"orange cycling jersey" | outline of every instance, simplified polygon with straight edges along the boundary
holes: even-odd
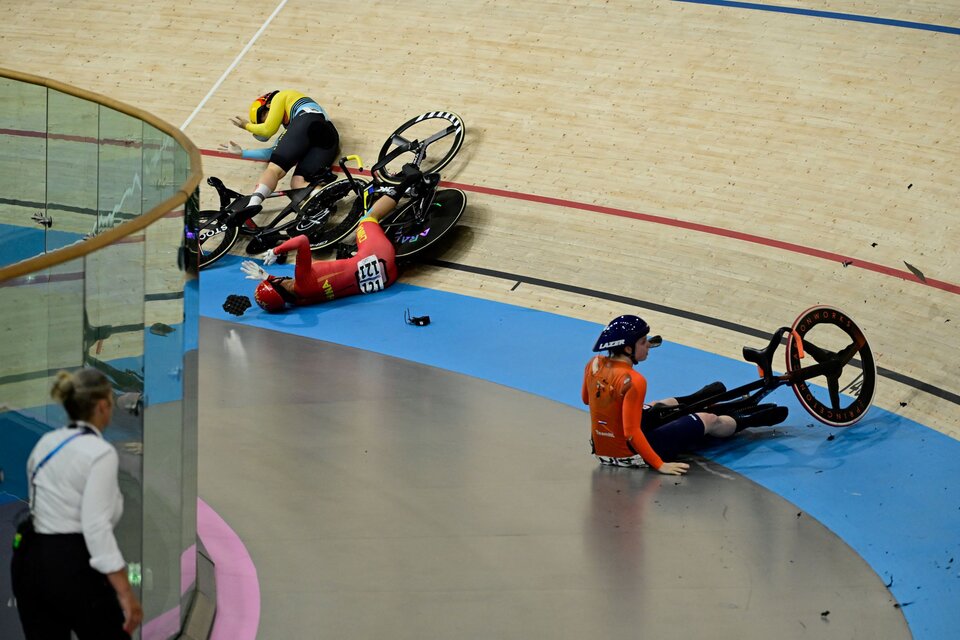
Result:
[[[290,239],[274,249],[275,253],[297,251],[294,284],[294,293],[297,305],[308,305],[362,293],[374,293],[394,283],[398,276],[395,257],[395,249],[376,220],[369,216],[360,221],[357,231],[357,254],[350,258],[333,261],[329,260],[313,261],[308,237],[301,235]]]
[[[658,470],[664,462],[650,445],[640,427],[647,384],[645,378],[633,369],[630,363],[611,359],[604,356],[595,356],[585,367],[582,397],[583,403],[589,405],[591,420],[591,435],[596,455],[614,458],[626,458],[639,454],[647,464]]]

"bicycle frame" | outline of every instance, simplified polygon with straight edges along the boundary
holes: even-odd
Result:
[[[260,232],[271,230],[277,222],[291,213],[299,213],[301,204],[309,198],[317,187],[329,181],[332,176],[332,172],[326,172],[306,186],[301,188],[276,191],[266,196],[264,200],[282,197],[288,197],[290,201],[270,222],[264,225],[258,225],[252,221],[252,217],[260,213],[260,210],[254,210],[250,208],[236,212],[228,212],[228,207],[243,195],[226,187],[220,179],[215,177],[209,177],[206,182],[217,191],[220,203],[220,211],[229,215],[220,221],[220,224],[237,224],[241,233],[248,235],[254,235]]]
[[[758,365],[760,379],[686,405],[682,405],[662,413],[660,423],[664,424],[678,417],[702,411],[709,411],[711,407],[720,403],[733,400],[741,400],[744,407],[756,405],[766,396],[781,386],[793,386],[810,379],[823,376],[829,379],[838,379],[841,371],[859,349],[867,346],[862,335],[843,351],[835,353],[821,349],[809,341],[805,341],[795,330],[787,327],[781,327],[774,332],[766,348],[762,349],[743,347],[744,360]],[[788,371],[777,376],[773,373],[772,360],[785,335],[792,337],[800,358],[804,357],[804,348],[826,360],[815,364]],[[835,392],[831,388],[831,396]]]
[[[397,144],[397,148],[376,163],[371,169],[371,175],[375,177],[392,161],[404,153],[415,151],[414,163],[418,167],[425,157],[428,145],[456,131],[456,127],[451,126],[432,135],[422,142],[417,140],[409,141],[394,135],[391,140]],[[416,225],[422,224],[427,220],[430,207],[434,200],[439,182],[439,174],[434,173],[424,176],[424,181],[428,186],[428,191],[417,196],[404,207],[403,211],[413,210],[413,220],[403,216],[401,220],[382,222],[383,229],[387,229],[410,224]],[[372,183],[365,188],[361,188],[346,165],[348,160],[357,160],[362,171],[362,162],[358,156],[349,156],[341,159],[339,165],[358,197],[362,197],[364,211],[368,211],[371,205],[368,198],[376,186]]]
[[[367,181],[354,178],[345,163],[356,159],[362,171],[363,167],[358,156],[348,156],[339,162],[347,181],[334,182],[332,170],[303,189],[279,191],[269,194],[267,198],[286,196],[291,201],[266,224],[259,225],[251,219],[263,210],[259,205],[234,211],[245,202],[241,193],[228,189],[218,178],[209,178],[207,183],[217,189],[220,206],[216,211],[203,211],[198,228],[187,230],[198,243],[200,268],[207,266],[229,252],[240,234],[252,237],[244,250],[249,254],[256,254],[276,246],[290,233],[308,235],[313,249],[324,248],[342,240],[370,208],[375,190],[367,188]],[[397,184],[406,172],[400,170],[394,175],[387,165],[392,162],[408,164],[409,158],[421,170],[425,164],[425,185],[420,185],[420,192],[411,195],[403,194],[405,201],[385,223],[394,227],[394,236],[405,237],[410,224],[427,228],[439,181],[439,171],[456,155],[463,141],[465,129],[458,115],[445,111],[435,111],[417,116],[400,125],[389,137],[380,150],[378,162],[370,170],[377,182]],[[435,122],[437,118],[446,121],[439,130],[431,129],[422,140],[409,140],[403,136],[416,131],[422,122]],[[428,157],[427,150],[435,142],[452,134],[452,144],[435,158]],[[337,216],[343,211],[338,205],[342,198],[349,203],[352,191],[356,197],[344,218],[338,220]],[[455,219],[444,230],[456,223]]]

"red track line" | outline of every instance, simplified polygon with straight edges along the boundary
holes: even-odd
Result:
[[[526,201],[635,219],[763,245],[844,264],[849,267],[855,267],[960,295],[960,285],[929,278],[921,279],[912,272],[813,248],[722,228],[653,215],[531,194],[443,181],[444,185],[474,192],[506,198]],[[13,135],[31,137],[44,137],[85,142],[96,142],[94,138],[0,128],[0,135]],[[235,154],[212,150],[201,150],[202,155],[240,160]],[[139,146],[139,143],[116,140],[104,140],[100,143],[124,146]],[[358,171],[363,175],[369,175],[368,171]]]
[[[144,146],[141,141],[114,139],[109,138],[99,139],[95,137],[67,134],[50,133],[45,131],[34,131],[0,128],[0,135],[6,135],[33,138],[38,138],[95,144],[137,148]],[[147,144],[146,148],[160,148],[160,145],[154,144]]]
[[[634,219],[753,243],[843,264],[849,267],[855,267],[960,295],[960,285],[934,279],[926,278],[922,280],[912,272],[792,243],[702,224],[608,207],[537,195],[479,186],[443,181],[442,185],[468,191],[505,198],[525,201]],[[236,155],[212,150],[202,150],[201,154],[240,160]],[[368,171],[359,171],[364,175],[369,175]]]

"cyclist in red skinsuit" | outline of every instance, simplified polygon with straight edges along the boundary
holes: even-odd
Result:
[[[333,261],[327,260],[313,261],[308,238],[302,235],[292,238],[265,254],[264,265],[271,264],[279,253],[297,251],[294,279],[271,276],[252,261],[244,261],[242,268],[249,279],[262,280],[255,291],[255,300],[260,307],[269,312],[283,311],[289,305],[299,306],[319,303],[361,293],[375,293],[394,283],[398,276],[394,246],[387,238],[379,224],[380,219],[392,211],[408,188],[415,185],[423,176],[413,168],[400,186],[380,188],[381,195],[360,222],[357,231],[357,252],[353,257]]]
[[[283,243],[272,251],[279,253],[297,251],[294,280],[275,278],[265,280],[257,289],[255,297],[258,304],[270,312],[283,309],[271,306],[271,290],[281,287],[294,298],[288,301],[280,294],[281,300],[299,306],[323,302],[361,293],[375,293],[396,282],[397,272],[394,247],[386,237],[376,218],[367,215],[360,223],[357,233],[357,254],[350,258],[332,261],[313,261],[309,240],[305,235],[297,236]]]

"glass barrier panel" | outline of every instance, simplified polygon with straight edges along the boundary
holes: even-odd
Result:
[[[0,267],[43,253],[46,240],[57,237],[58,230],[45,231],[45,227],[33,219],[38,214],[45,214],[47,138],[46,130],[47,92],[45,87],[0,78]]]
[[[101,233],[142,214],[142,188],[144,151],[143,146],[143,121],[101,105],[99,112],[99,151],[98,216],[94,233]]]
[[[49,397],[57,370],[95,367],[109,377],[117,400],[112,422],[103,434],[116,448],[120,459],[119,483],[124,497],[124,515],[116,529],[117,539],[144,607],[145,623],[133,638],[166,640],[179,634],[196,587],[197,369],[197,282],[195,265],[185,264],[184,219],[196,219],[197,150],[184,148],[176,137],[121,111],[66,92],[0,77],[0,267],[80,242],[143,215],[190,185],[194,196],[137,232],[130,232],[106,247],[24,276],[0,281],[0,311],[4,335],[0,343],[0,539],[11,539],[13,525],[27,498],[26,459],[41,435],[68,422],[62,407]],[[23,638],[14,606],[0,607],[0,638]],[[9,571],[0,571],[0,601],[11,602]],[[10,566],[10,545],[1,545],[0,566]]]
[[[50,251],[78,242],[93,231],[96,221],[97,205],[99,105],[74,96],[51,90],[48,99],[47,148],[45,211],[52,223],[47,237],[46,250]]]

